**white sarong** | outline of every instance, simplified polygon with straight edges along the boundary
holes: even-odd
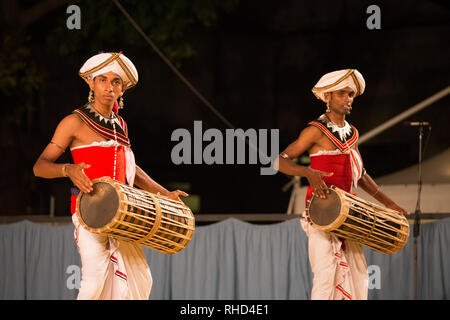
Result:
[[[72,218],[75,228],[75,239],[81,259],[82,267],[82,275],[81,284],[77,298],[80,300],[92,300],[96,299],[105,300],[148,300],[152,285],[152,276],[143,251],[142,246],[129,242],[122,241],[106,236],[95,234],[88,231],[81,226],[75,213]]]
[[[308,251],[310,263],[313,274],[313,283],[311,295],[311,300],[367,300],[368,294],[368,274],[366,261],[360,244],[354,241],[345,240],[345,251],[342,247],[342,242],[335,236],[325,232],[316,229],[309,224],[304,216],[300,221],[302,226],[308,237]]]

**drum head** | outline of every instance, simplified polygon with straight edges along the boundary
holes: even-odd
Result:
[[[110,184],[103,182],[98,182],[93,184],[93,191],[90,193],[83,193],[80,198],[79,211],[80,216],[88,227],[93,228],[101,228],[107,225],[115,217],[119,204],[119,197],[115,188]]]
[[[312,222],[317,225],[322,226],[328,226],[336,220],[340,214],[341,206],[341,201],[339,197],[336,192],[331,189],[329,189],[331,193],[327,195],[327,199],[322,199],[318,197],[313,196],[310,203],[309,208],[309,216]]]

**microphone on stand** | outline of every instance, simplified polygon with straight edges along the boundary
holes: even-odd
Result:
[[[405,125],[413,127],[418,127],[419,144],[418,171],[418,193],[416,207],[415,212],[413,229],[414,243],[414,299],[418,299],[418,267],[417,256],[418,258],[417,249],[417,240],[420,234],[421,214],[421,200],[422,178],[422,163],[423,151],[422,144],[424,127],[428,127],[429,132],[431,132],[431,127],[429,122],[425,121],[415,121],[411,122],[407,121],[403,121]],[[425,147],[426,147],[430,136],[428,133],[427,141]]]
[[[419,126],[429,126],[430,124],[429,122],[425,121],[414,121],[410,122],[408,121],[404,121],[404,123],[405,125],[414,127]]]
[[[422,122],[410,122],[409,125],[412,126],[429,126],[429,122],[424,121]]]

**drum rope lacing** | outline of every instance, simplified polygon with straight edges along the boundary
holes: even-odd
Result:
[[[370,231],[368,232],[366,236],[361,239],[363,241],[368,240],[366,239],[371,239],[372,237],[373,232],[377,223],[377,214],[375,210],[373,210],[371,211],[372,215],[372,218],[373,220]]]
[[[140,244],[144,243],[153,236],[154,233],[159,229],[161,222],[162,211],[159,202],[152,194],[148,194],[149,197],[151,197],[154,203],[156,211],[155,214],[155,222],[148,234],[141,239],[136,242]]]

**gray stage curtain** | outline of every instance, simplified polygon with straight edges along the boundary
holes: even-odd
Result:
[[[308,240],[297,219],[269,225],[256,225],[233,219],[228,219],[221,222],[196,228],[193,239],[182,252],[170,256],[144,247],[144,251],[152,272],[153,286],[150,298],[155,300],[166,299],[244,299],[248,300],[265,299],[289,300],[309,299],[312,280],[307,251]],[[0,226],[0,299],[72,299],[76,297],[80,279],[80,258],[74,241],[72,225],[52,226],[23,221]],[[450,257],[449,253],[450,235],[450,218],[422,225],[418,241],[419,299],[448,299],[450,295]],[[414,244],[411,230],[409,242],[401,252],[393,255],[386,255],[364,248],[369,270],[369,299],[414,299]]]
[[[297,219],[281,223],[269,225],[254,225],[234,219],[228,219],[222,222],[207,226],[197,227],[193,238],[186,249],[177,254],[170,256],[158,253],[153,250],[146,250],[154,281],[151,299],[307,299],[311,286],[311,275],[307,253],[307,239]]]

